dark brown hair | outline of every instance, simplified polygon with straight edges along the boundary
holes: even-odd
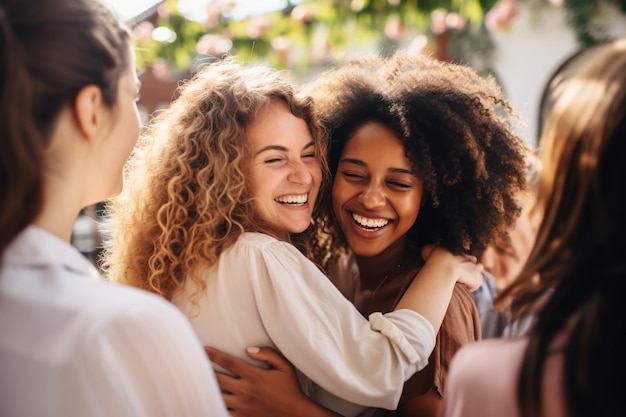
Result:
[[[545,210],[535,246],[521,274],[497,299],[504,306],[510,305],[514,318],[525,315],[550,290],[552,294],[540,313],[537,323],[531,332],[520,375],[519,398],[522,416],[527,417],[540,415],[542,400],[542,382],[543,370],[554,337],[567,327],[570,336],[563,352],[565,358],[563,379],[566,407],[570,416],[623,416],[626,412],[626,397],[623,392],[626,369],[626,344],[620,327],[626,318],[623,298],[626,291],[626,186],[626,165],[623,160],[626,152],[626,38],[598,46],[593,60],[572,74],[563,82],[546,121],[541,137],[543,169],[537,203]]]
[[[123,72],[130,64],[130,37],[127,29],[110,8],[97,0],[0,0],[0,139],[0,234],[0,254],[12,239],[36,217],[42,206],[42,180],[43,154],[49,143],[50,135],[60,111],[73,102],[77,93],[86,85],[95,85],[101,88],[105,103],[111,106],[116,102],[118,82]]]

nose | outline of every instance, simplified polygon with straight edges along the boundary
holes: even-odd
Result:
[[[311,183],[313,179],[312,173],[307,165],[300,161],[293,163],[292,168],[288,176],[288,180],[291,182],[304,185],[307,185]]]
[[[374,184],[370,184],[364,191],[360,193],[358,197],[358,201],[366,208],[371,209],[382,206],[386,203],[386,197],[384,191],[378,186]]]
[[[478,261],[482,264],[485,270],[493,275],[494,273],[495,260],[497,256],[496,249],[492,246],[488,246],[479,257]]]

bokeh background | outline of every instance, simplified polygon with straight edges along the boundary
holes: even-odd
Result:
[[[626,0],[105,0],[113,6],[133,30],[136,40],[137,60],[142,86],[140,107],[145,124],[153,113],[169,105],[181,80],[189,78],[200,65],[227,55],[236,55],[248,62],[263,62],[277,68],[289,70],[300,84],[309,81],[322,71],[351,57],[366,54],[389,55],[401,48],[412,54],[428,54],[441,60],[467,64],[483,74],[491,74],[496,78],[523,120],[517,127],[521,136],[532,146],[537,146],[541,98],[546,85],[573,57],[583,56],[586,47],[608,39],[626,36]],[[101,238],[97,227],[105,202],[82,211],[76,223],[72,242],[96,264]]]

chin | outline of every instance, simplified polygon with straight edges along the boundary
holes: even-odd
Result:
[[[293,234],[298,234],[303,232],[308,229],[309,225],[310,227],[310,222],[306,222],[299,225],[293,225],[293,224],[289,227],[284,228],[290,233]]]

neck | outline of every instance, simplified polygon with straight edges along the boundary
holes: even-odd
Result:
[[[407,246],[404,244],[397,247],[390,247],[386,250],[378,255],[368,257],[355,254],[355,258],[359,269],[361,286],[364,288],[375,288],[387,277],[398,274],[402,271],[412,268],[420,262],[419,253],[412,253]]]
[[[39,214],[33,222],[33,224],[43,229],[69,243],[71,239],[71,236],[74,223],[82,207],[72,186],[56,178],[49,177],[44,179],[44,194],[42,208]]]

